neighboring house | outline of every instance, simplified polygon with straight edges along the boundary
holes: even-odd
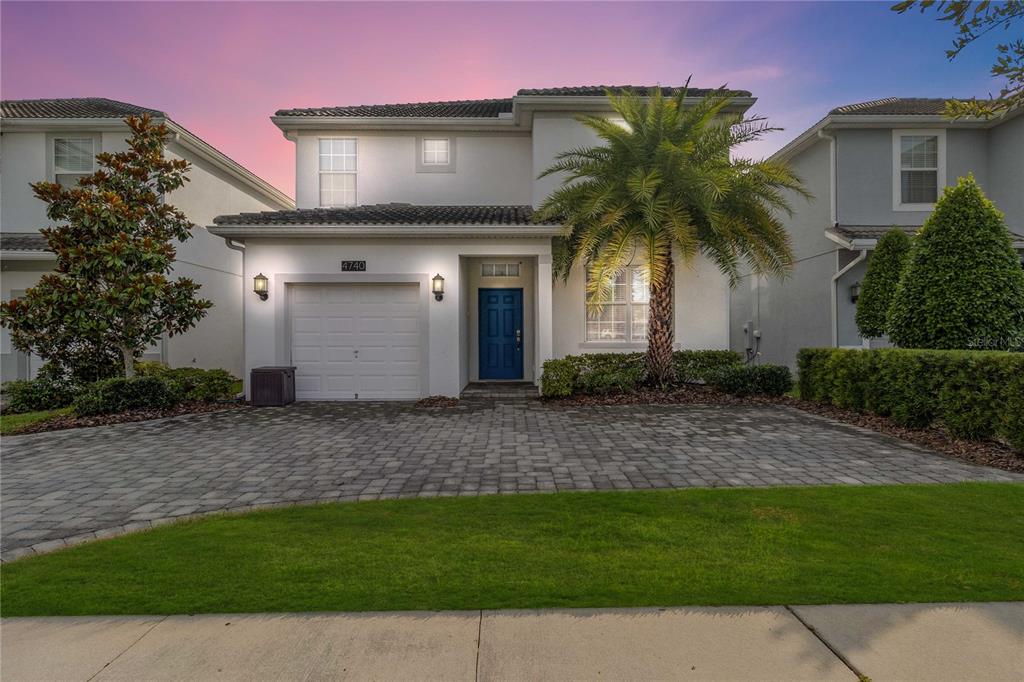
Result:
[[[552,281],[552,238],[561,231],[558,224],[533,224],[532,211],[559,183],[558,177],[536,178],[562,150],[597,143],[597,138],[573,118],[580,112],[613,115],[603,87],[524,90],[507,99],[281,110],[271,119],[296,146],[296,210],[220,216],[209,230],[244,249],[244,278],[252,285],[260,274],[267,278],[267,300],[251,292],[245,298],[245,366],[296,365],[298,399],[412,399],[430,395],[457,396],[469,382],[484,380],[539,380],[544,360],[593,351],[644,350],[649,289],[639,259],[620,276],[612,303],[587,311],[582,268],[577,268],[566,283]],[[728,283],[714,265],[700,257],[691,264],[679,264],[676,275],[676,345],[681,348],[728,348]],[[731,108],[742,113],[755,102],[748,92],[736,92]],[[691,88],[694,101],[707,92]]]
[[[205,228],[215,216],[224,212],[291,208],[295,205],[288,197],[170,119],[165,113],[103,98],[74,99],[14,100],[0,102],[0,257],[3,299],[16,298],[53,267],[54,259],[38,230],[50,223],[45,214],[45,203],[35,198],[28,184],[43,179],[69,185],[96,169],[94,154],[126,150],[129,130],[123,118],[147,113],[170,128],[167,155],[190,161],[189,183],[166,197],[195,223],[192,239],[178,246],[173,276],[189,277],[201,284],[200,295],[213,300],[214,306],[197,326],[184,335],[162,339],[145,357],[162,360],[173,366],[221,367],[240,375],[243,368],[242,331],[242,255],[228,248],[222,239],[210,235]],[[2,331],[2,381],[30,377],[38,367],[38,359],[14,350],[8,332]]]
[[[805,347],[865,347],[887,345],[885,339],[862,340],[855,323],[855,297],[877,239],[894,226],[913,233],[925,222],[944,188],[971,172],[1004,215],[1018,249],[1024,248],[1024,134],[1024,111],[1019,109],[1000,119],[947,121],[942,115],[945,99],[890,98],[838,107],[771,157],[789,163],[816,198],[812,202],[794,198],[795,214],[786,221],[797,260],[792,274],[783,281],[747,275],[731,293],[731,348],[757,356],[760,361],[794,365],[798,349]]]

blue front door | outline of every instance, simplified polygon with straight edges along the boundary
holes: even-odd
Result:
[[[479,380],[514,380],[523,378],[523,290],[510,289],[479,289]]]

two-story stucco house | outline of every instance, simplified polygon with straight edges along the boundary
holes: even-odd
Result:
[[[1018,109],[999,119],[950,121],[942,116],[945,99],[890,98],[839,107],[772,156],[789,163],[815,197],[815,201],[793,200],[795,214],[787,222],[797,261],[791,276],[783,281],[747,275],[731,293],[731,348],[757,356],[761,361],[793,365],[801,347],[866,347],[886,344],[885,339],[861,339],[855,322],[856,294],[877,239],[895,226],[912,233],[924,223],[944,188],[971,172],[1005,217],[1018,249],[1024,248],[1024,133],[1024,110]]]
[[[184,212],[195,225],[192,238],[178,246],[173,276],[192,278],[202,286],[200,294],[215,303],[208,315],[186,334],[161,340],[146,356],[177,366],[223,368],[240,375],[243,368],[242,322],[243,279],[241,254],[228,248],[222,239],[210,235],[205,228],[217,214],[235,211],[293,208],[291,199],[170,119],[164,112],[102,98],[73,99],[11,100],[0,103],[0,258],[3,300],[18,296],[54,266],[54,259],[38,230],[50,224],[45,214],[45,204],[34,197],[29,183],[44,180],[67,184],[96,169],[95,154],[126,150],[129,130],[123,120],[126,116],[148,114],[167,125],[171,133],[166,154],[191,162],[190,181],[166,199]],[[2,381],[31,376],[37,368],[38,360],[12,349],[8,331],[2,331]]]
[[[495,380],[538,382],[543,361],[571,353],[644,349],[649,289],[639,262],[621,274],[613,301],[597,310],[586,310],[584,272],[576,271],[566,283],[552,281],[552,237],[561,231],[557,224],[533,224],[531,212],[560,181],[554,177],[536,179],[560,151],[598,142],[573,116],[581,112],[612,112],[603,86],[520,91],[506,99],[280,110],[272,120],[296,146],[296,210],[220,216],[209,231],[244,249],[244,278],[266,292],[247,294],[245,301],[245,367],[295,365],[298,399],[412,399],[430,395],[457,396],[469,382]],[[725,348],[729,346],[728,283],[712,263],[700,259],[677,267],[675,341],[680,348]],[[755,100],[741,91],[732,102],[733,111],[745,111]],[[691,88],[690,95],[698,99],[706,92]]]

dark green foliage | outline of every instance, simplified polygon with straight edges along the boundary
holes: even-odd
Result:
[[[677,381],[684,382],[707,381],[709,374],[722,367],[742,365],[743,361],[741,353],[729,350],[681,350],[673,352],[673,359],[676,370]]]
[[[69,406],[74,399],[74,387],[59,371],[55,371],[53,365],[46,363],[40,371],[35,379],[14,381],[5,383],[2,388],[5,404],[5,412],[14,414],[63,408]]]
[[[880,239],[869,261],[857,303],[855,320],[861,335],[868,338],[882,337],[887,332],[886,323],[888,310],[906,264],[912,240],[904,231],[898,228],[893,228]]]
[[[913,243],[905,271],[889,311],[887,329],[892,343],[904,348],[964,349],[1024,349],[1024,273],[1002,215],[986,197],[972,176],[960,179],[956,187],[947,188]]]
[[[175,406],[180,400],[178,392],[172,384],[157,377],[149,376],[128,378],[118,377],[97,382],[80,392],[74,401],[75,412],[81,416],[118,413],[130,410],[145,409],[154,410],[165,409]]]
[[[640,353],[601,353],[573,356],[573,361],[577,369],[575,384],[578,392],[586,394],[623,393],[633,391],[645,381],[644,355]]]
[[[551,359],[544,362],[541,383],[541,393],[543,397],[552,398],[561,398],[571,396],[575,390],[576,369],[572,361],[566,357],[559,359]]]
[[[709,383],[723,391],[739,396],[761,395],[778,396],[785,394],[792,388],[793,383],[789,368],[785,366],[768,364],[760,365],[741,365],[720,367],[709,374]]]
[[[1024,354],[998,351],[957,351],[890,349],[864,350],[825,349],[802,349],[798,356],[801,397],[865,411],[888,417],[901,425],[923,428],[937,421],[945,425],[954,436],[971,439],[989,438],[997,434],[1005,436],[1018,449],[1024,450]]]
[[[171,369],[161,363],[151,362],[138,362],[134,365],[139,376],[154,376],[168,382],[183,400],[211,402],[233,398],[235,385],[238,380],[224,369],[205,370],[200,368],[186,367]]]

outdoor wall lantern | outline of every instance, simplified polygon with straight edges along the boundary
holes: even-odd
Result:
[[[253,284],[253,291],[261,300],[266,301],[268,297],[268,287],[269,281],[267,277],[261,273],[260,273],[254,277]]]
[[[861,283],[857,282],[850,286],[850,297],[852,303],[857,303],[861,292]]]
[[[435,300],[440,301],[443,299],[444,293],[444,279],[440,274],[436,274],[432,279],[432,293],[434,294]]]

